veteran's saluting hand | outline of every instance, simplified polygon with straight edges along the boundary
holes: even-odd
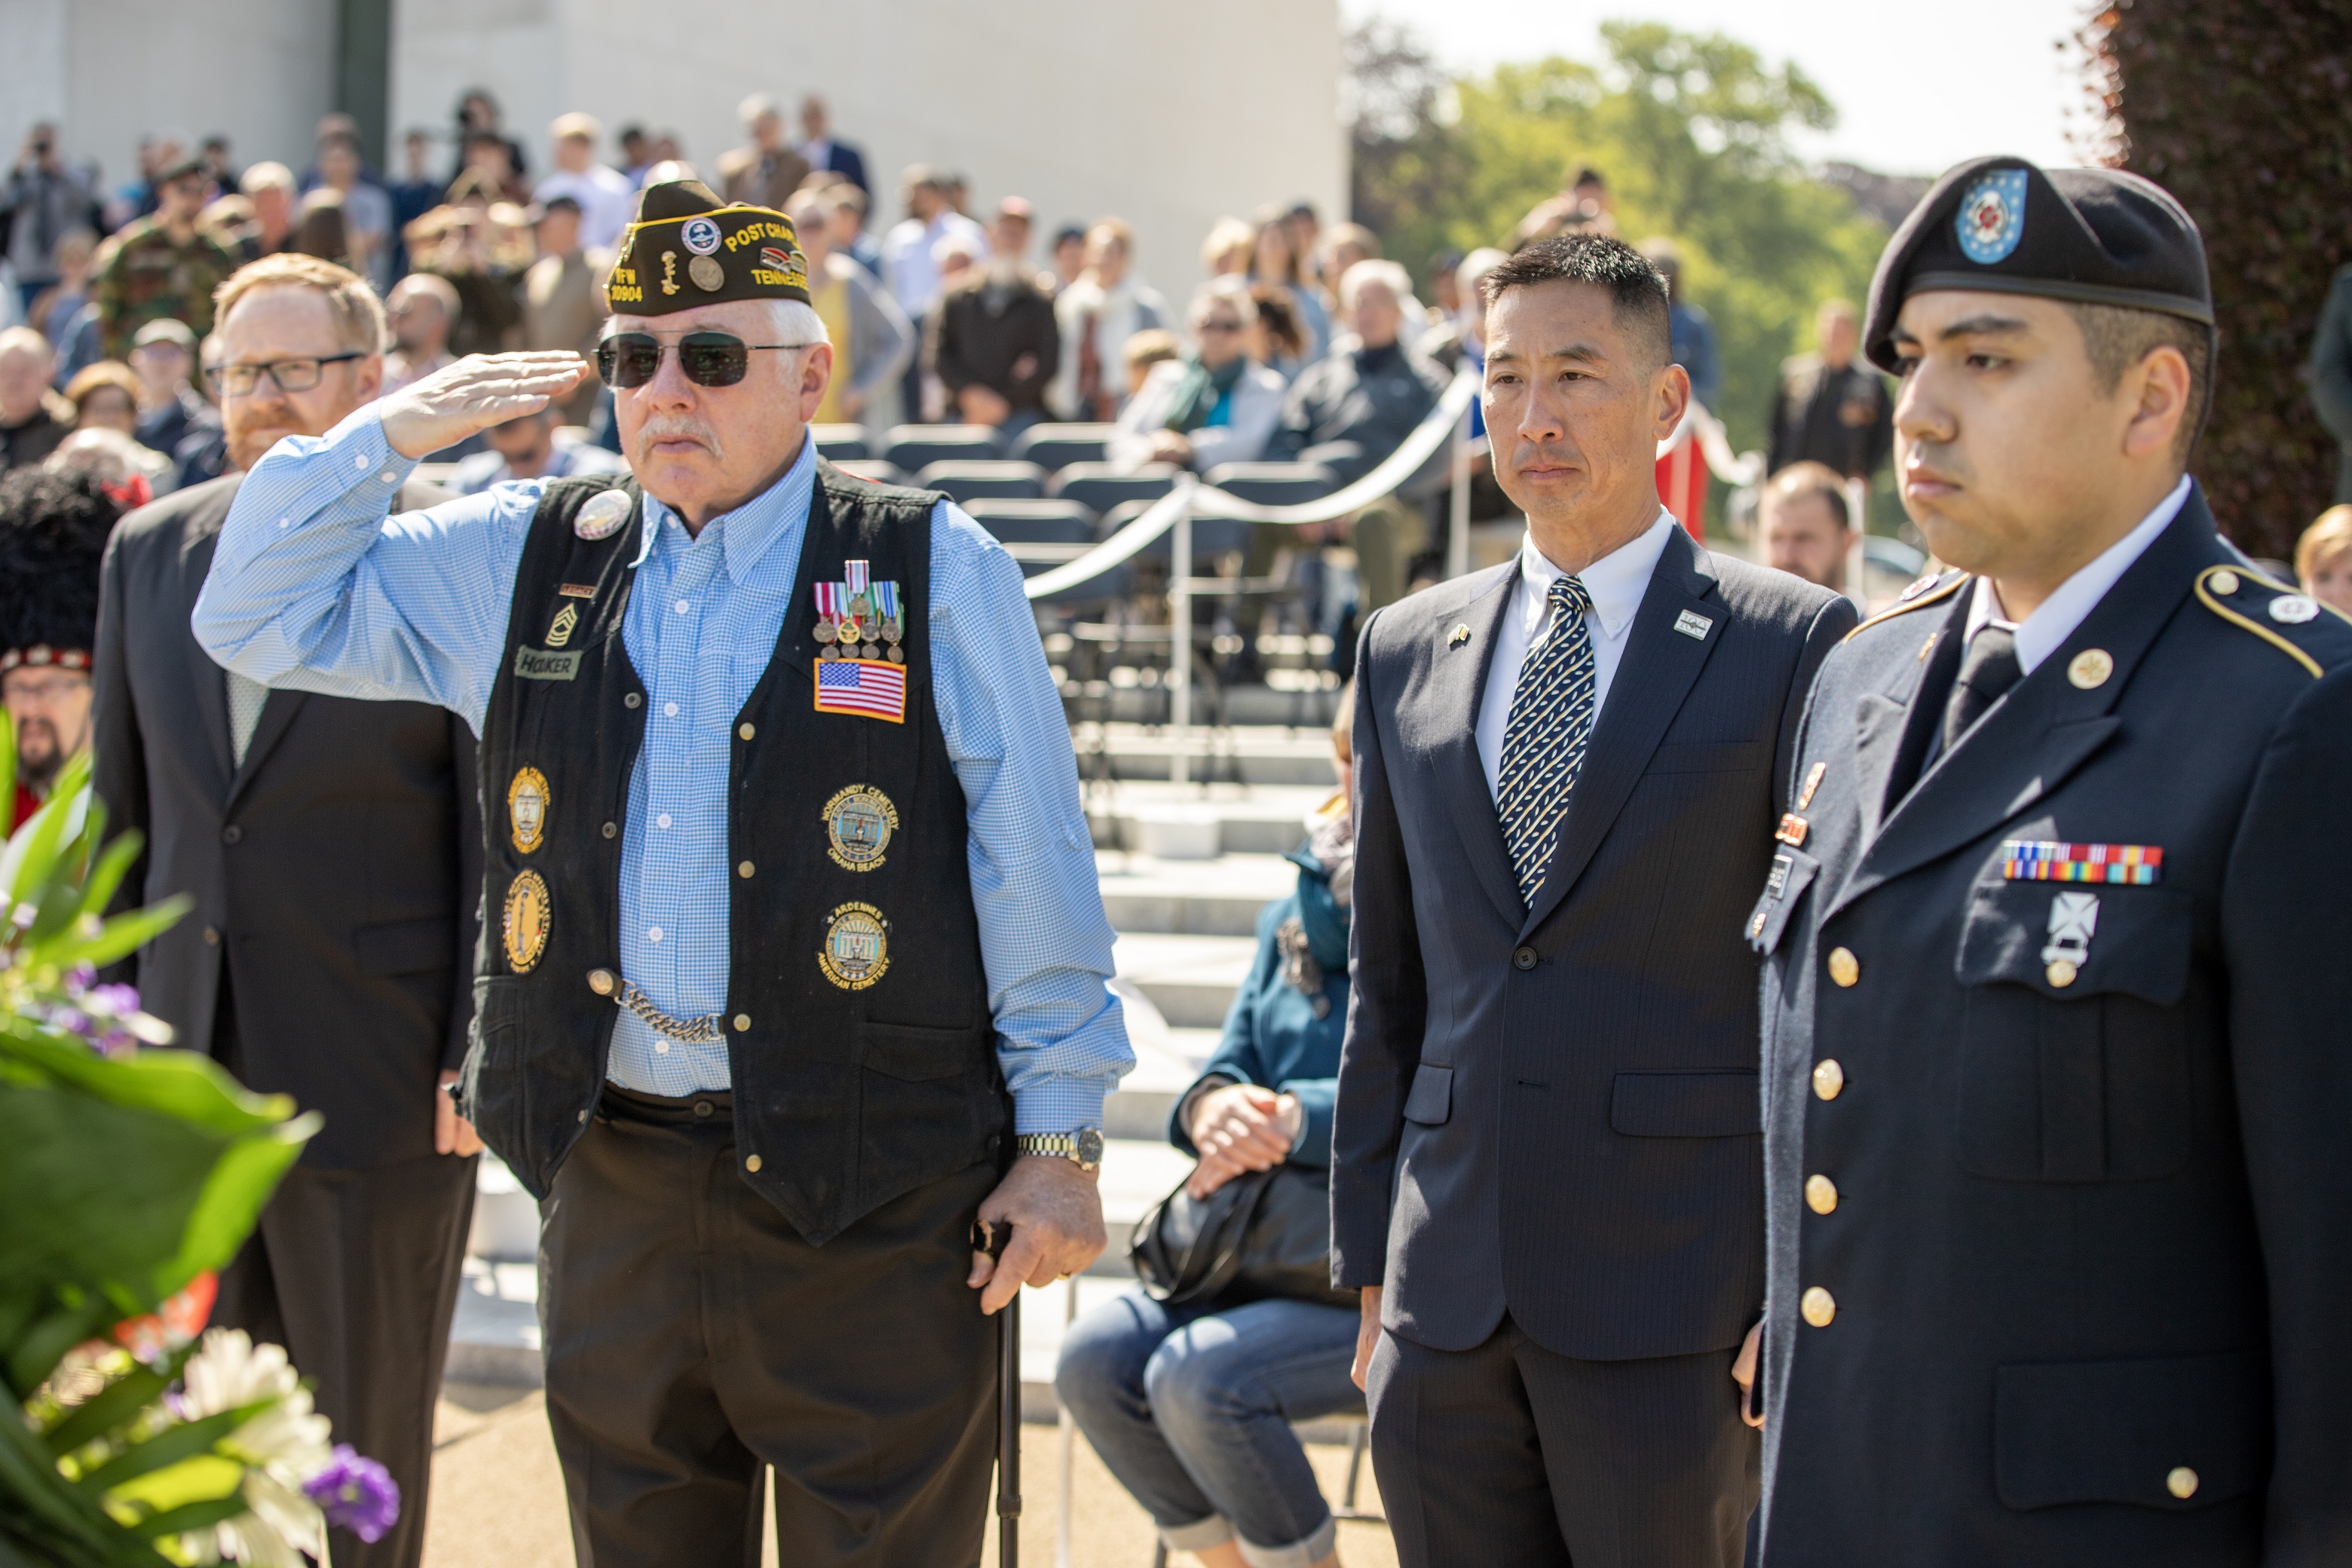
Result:
[[[560,351],[470,355],[382,399],[377,405],[386,443],[402,457],[421,460],[495,426],[540,411],[552,399],[574,388],[589,374],[588,363],[575,352]]]

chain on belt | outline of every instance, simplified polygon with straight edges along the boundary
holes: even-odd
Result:
[[[689,1022],[676,1018],[656,1008],[634,982],[624,980],[614,1000],[617,1005],[640,1017],[656,1035],[685,1044],[705,1046],[722,1042],[721,1015],[715,1013]]]

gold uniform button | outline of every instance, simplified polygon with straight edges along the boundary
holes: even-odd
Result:
[[[739,726],[738,732],[740,739],[748,742],[753,739],[756,731],[753,723],[744,722]]]
[[[1821,1100],[1832,1100],[1842,1092],[1845,1080],[1840,1062],[1832,1058],[1826,1058],[1816,1065],[1812,1074],[1813,1091]]]
[[[737,868],[740,878],[750,879],[754,875],[755,867],[753,862],[747,860],[740,863]]]
[[[2048,984],[2054,988],[2063,989],[2071,985],[2078,976],[2078,968],[2072,961],[2062,959],[2052,961],[2045,969],[2045,977]]]
[[[751,1027],[751,1021],[749,1016],[745,1014],[737,1014],[733,1020],[733,1026],[737,1032],[748,1032]]]
[[[596,968],[588,973],[587,982],[593,992],[601,996],[612,996],[618,988],[618,978],[612,971],[603,968]]]
[[[1834,1182],[1824,1174],[1816,1173],[1807,1179],[1803,1191],[1806,1204],[1817,1215],[1829,1215],[1836,1208],[1839,1201],[1839,1193]]]
[[[2241,578],[2234,571],[2224,569],[2213,573],[2208,581],[2212,592],[2220,595],[2226,596],[2237,594],[2242,584]]]
[[[762,1163],[761,1156],[755,1153],[747,1157],[744,1163],[744,1167],[748,1173],[757,1173],[761,1168]]]
[[[2115,662],[2108,651],[2099,648],[2089,648],[2078,653],[2066,668],[2070,684],[2080,689],[2094,689],[2105,684],[2114,672]]]
[[[1833,983],[1842,988],[1849,988],[1857,984],[1860,972],[1858,961],[1850,949],[1841,946],[1832,950],[1827,958],[1827,970]]]
[[[2200,1485],[2200,1477],[2193,1468],[2182,1465],[2170,1470],[2166,1479],[2167,1490],[2177,1500],[2187,1500],[2194,1495]]]
[[[1838,1310],[1833,1298],[1825,1289],[1817,1286],[1806,1289],[1801,1296],[1800,1307],[1801,1316],[1808,1324],[1816,1328],[1826,1328],[1833,1320]]]

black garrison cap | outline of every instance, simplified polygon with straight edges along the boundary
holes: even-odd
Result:
[[[2099,167],[2046,170],[2015,157],[1986,157],[1961,163],[1944,174],[1906,219],[1884,252],[1872,285],[1864,342],[1868,358],[1886,371],[1898,369],[1890,338],[1902,304],[1914,292],[1940,289],[2007,292],[2168,313],[2212,327],[2214,321],[2205,251],[2195,222],[2168,191],[2139,175]]]
[[[808,303],[807,269],[791,219],[779,211],[740,204],[726,205],[700,181],[681,180],[647,186],[641,195],[637,220],[628,227],[607,280],[607,297],[614,313],[634,316],[662,314],[736,300],[777,299]]]

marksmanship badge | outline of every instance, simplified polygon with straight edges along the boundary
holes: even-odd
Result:
[[[549,784],[543,773],[531,766],[520,769],[511,781],[508,795],[511,841],[519,853],[530,854],[542,844],[551,796]]]
[[[2021,238],[2028,177],[2021,168],[1990,171],[1971,184],[1963,195],[1955,221],[1958,241],[1964,255],[1970,260],[1985,266],[2004,260],[2016,250]]]
[[[818,955],[820,965],[826,977],[840,988],[855,991],[867,988],[879,980],[887,969],[887,921],[878,909],[860,901],[842,904],[832,912],[823,947]]]
[[[835,863],[851,871],[865,872],[882,865],[885,851],[898,821],[893,804],[879,791],[866,784],[848,785],[830,797],[822,811],[829,839],[828,853]]]
[[[548,885],[537,871],[527,869],[516,876],[503,902],[502,945],[510,968],[517,973],[529,973],[542,956],[550,933],[551,909]]]

